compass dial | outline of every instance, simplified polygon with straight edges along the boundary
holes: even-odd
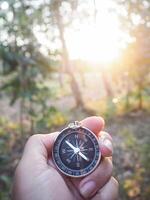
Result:
[[[100,160],[101,155],[99,146],[98,141],[95,135],[88,129],[84,127],[80,126],[75,126],[72,128],[68,127],[65,129],[61,131],[54,144],[53,151],[53,159],[58,169],[63,173],[69,176],[76,177],[80,177],[85,176],[93,171],[97,166]]]

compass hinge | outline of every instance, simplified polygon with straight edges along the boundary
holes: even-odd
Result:
[[[79,121],[75,121],[71,123],[68,125],[68,127],[73,129],[77,128],[81,126],[81,123]]]

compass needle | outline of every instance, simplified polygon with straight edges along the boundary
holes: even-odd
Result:
[[[79,152],[79,154],[81,157],[87,161],[89,161],[89,157],[88,159],[82,152]]]
[[[69,145],[67,146],[70,146],[74,151],[76,149],[71,143],[66,140],[65,142]]]

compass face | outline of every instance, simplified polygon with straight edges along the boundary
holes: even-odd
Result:
[[[80,177],[85,176],[92,172],[97,166],[99,163],[101,155],[99,146],[98,141],[95,135],[88,129],[84,127],[80,126],[80,127],[73,128],[69,128],[69,127],[61,131],[54,144],[53,151],[53,159],[58,169],[63,173],[69,176],[76,177]]]

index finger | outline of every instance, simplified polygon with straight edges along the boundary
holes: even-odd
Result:
[[[94,133],[97,135],[95,136],[98,136],[100,131],[104,128],[104,123],[105,125],[104,120],[102,117],[94,116],[93,116],[91,117],[85,118],[85,119],[81,121],[81,124],[85,127],[89,129]]]

